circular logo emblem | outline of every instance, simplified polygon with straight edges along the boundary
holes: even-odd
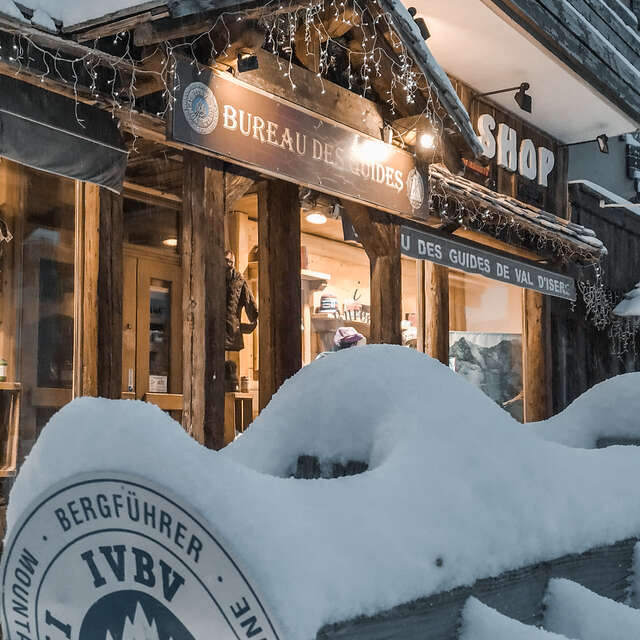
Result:
[[[2,582],[2,629],[5,640],[197,640],[205,638],[220,640],[254,637],[264,640],[278,640],[278,635],[259,598],[242,571],[213,534],[198,518],[167,496],[166,490],[150,486],[147,481],[111,474],[106,476],[86,476],[58,487],[39,499],[36,505],[25,512],[7,542],[1,568]]]
[[[185,117],[189,125],[197,132],[204,135],[211,133],[217,127],[219,112],[217,102],[213,93],[208,86],[200,82],[192,82],[186,88],[183,94],[182,102],[182,106]]]
[[[424,184],[423,179],[418,170],[414,168],[408,173],[406,188],[409,201],[413,209],[419,209],[422,205],[424,201]]]

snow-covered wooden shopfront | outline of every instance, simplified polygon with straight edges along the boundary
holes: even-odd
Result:
[[[12,452],[20,429],[21,454],[14,453],[6,468],[11,473],[50,416],[73,397],[87,395],[145,399],[172,413],[199,442],[220,449],[262,409],[282,383],[328,345],[337,327],[353,327],[371,342],[402,343],[404,330],[413,331],[412,344],[449,364],[450,332],[477,333],[464,316],[473,305],[490,313],[491,305],[466,289],[465,270],[483,288],[490,278],[509,289],[504,316],[519,307],[519,329],[493,331],[520,335],[521,382],[504,399],[521,403],[520,416],[529,421],[549,414],[544,296],[575,297],[572,268],[598,261],[602,248],[586,229],[567,222],[562,153],[555,140],[536,132],[459,85],[454,89],[427,49],[419,25],[401,5],[385,1],[345,6],[333,3],[212,3],[152,2],[140,7],[113,6],[115,13],[63,6],[50,21],[22,6],[0,16],[1,73],[15,95],[30,95],[34,113],[3,102],[4,116],[17,118],[28,133],[32,124],[68,136],[46,144],[60,155],[46,162],[37,154],[41,139],[32,128],[26,149],[5,147],[1,168],[6,192],[1,216],[13,240],[4,244],[1,355],[7,362],[2,394],[12,413]],[[225,250],[231,250],[244,285],[256,300],[260,319],[239,317],[254,332],[229,347]],[[464,107],[475,122],[482,113],[514,131],[518,142],[496,130],[498,159],[494,165],[478,159],[483,149]],[[225,387],[225,371],[236,368],[241,389]],[[361,247],[344,241],[347,229],[355,229]],[[90,146],[91,154],[66,143],[66,139]],[[308,219],[314,213],[325,219],[321,229]]]

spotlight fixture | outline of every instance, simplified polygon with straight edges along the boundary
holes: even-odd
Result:
[[[257,56],[255,54],[246,52],[238,53],[237,60],[237,68],[239,73],[255,70],[259,68],[259,64]]]
[[[609,152],[608,140],[608,136],[604,133],[596,137],[596,139],[600,153],[608,154]]]
[[[527,82],[522,82],[519,86],[478,94],[474,97],[483,97],[515,91],[516,91],[514,98],[520,109],[528,113],[532,113],[532,97],[526,93],[530,88],[530,84]]]
[[[321,225],[327,223],[327,218],[324,214],[316,212],[312,212],[307,214],[306,219],[309,223],[317,225]]]
[[[426,42],[430,37],[430,33],[426,24],[425,20],[421,17],[415,18],[417,11],[415,7],[409,7],[408,10],[409,14],[411,15],[419,30],[422,37]]]
[[[532,113],[532,97],[526,93],[530,88],[530,84],[525,82],[521,83],[520,87],[514,97],[515,101],[522,110],[528,113]]]

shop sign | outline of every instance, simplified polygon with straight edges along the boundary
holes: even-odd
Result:
[[[260,599],[242,571],[210,527],[178,501],[167,497],[167,491],[146,481],[119,474],[93,474],[71,480],[49,491],[25,511],[6,542],[2,565],[2,632],[5,640],[199,640],[203,638],[275,640],[279,637]]]
[[[496,158],[497,165],[511,172],[518,172],[521,176],[530,180],[536,180],[538,185],[548,187],[548,177],[555,165],[555,156],[552,151],[542,146],[537,148],[531,139],[523,139],[518,148],[517,131],[502,122],[498,126],[497,136],[493,133],[496,128],[496,122],[492,115],[484,114],[479,117],[477,126],[484,156],[490,159]]]
[[[248,167],[338,196],[366,202],[380,209],[414,217],[427,217],[426,178],[417,168],[412,155],[394,146],[363,134],[238,80],[228,74],[203,69],[198,73],[192,65],[180,62],[177,69],[179,84],[170,132],[174,140],[205,149]]]
[[[574,279],[528,263],[499,255],[461,242],[402,225],[401,230],[401,252],[408,257],[430,261],[444,266],[479,275],[498,281],[533,290],[549,295],[573,301],[577,299]],[[358,242],[358,236],[350,222],[343,214],[343,231],[345,241]]]

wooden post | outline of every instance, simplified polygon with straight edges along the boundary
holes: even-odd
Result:
[[[76,181],[74,284],[74,327],[73,378],[72,391],[73,397],[86,396],[96,396],[98,392],[97,372],[98,368],[98,276],[100,209],[100,186]]]
[[[550,397],[548,368],[550,364],[550,351],[546,329],[549,325],[548,316],[548,302],[543,294],[527,289],[523,289],[523,375],[524,397],[524,421],[529,422],[538,421],[548,418],[550,414]]]
[[[301,285],[300,208],[297,185],[283,181],[271,180],[260,184],[258,194],[259,270],[258,284],[260,309],[259,332],[259,405],[261,411],[285,380],[295,374],[302,365],[301,322]]]
[[[448,268],[431,262],[425,262],[425,352],[448,366],[449,360],[449,297]]]
[[[421,260],[416,260],[416,273],[417,293],[416,297],[417,315],[417,343],[416,347],[419,352],[426,353],[426,338],[425,334],[426,314],[426,291],[425,282],[426,272],[425,261]]]
[[[392,221],[384,214],[377,213],[373,215],[367,207],[359,203],[343,200],[342,204],[370,260],[370,279],[371,321],[369,343],[402,344],[401,318],[402,312],[400,225]]]
[[[99,192],[100,199],[99,210],[100,219],[98,291],[98,369],[97,374],[98,394],[103,397],[116,399],[121,397],[122,385],[123,291],[123,198],[117,194],[103,188]]]
[[[209,448],[218,449],[224,446],[224,347],[226,304],[226,283],[224,253],[224,225],[225,195],[223,163],[191,152],[184,152],[182,231],[183,312],[183,426],[194,438]]]

